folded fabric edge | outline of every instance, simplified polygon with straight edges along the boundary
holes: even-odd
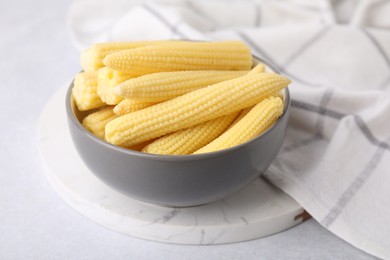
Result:
[[[360,233],[355,231],[349,224],[348,222],[343,222],[344,230],[348,230],[348,234],[343,232],[335,225],[328,227],[324,226],[321,222],[320,216],[325,216],[329,210],[319,201],[307,191],[307,189],[298,182],[291,178],[284,176],[282,172],[272,165],[271,165],[267,171],[263,176],[277,187],[289,195],[299,203],[318,223],[338,237],[360,250],[379,258],[384,259],[388,259],[390,256],[390,250],[384,247],[381,247],[375,244]],[[294,183],[294,185],[284,185],[287,183]],[[306,195],[299,195],[303,193]]]

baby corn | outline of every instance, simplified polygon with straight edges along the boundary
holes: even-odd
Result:
[[[238,122],[224,133],[216,139],[207,145],[195,152],[194,154],[197,154],[211,152],[228,148],[241,144],[252,139],[260,134],[269,128],[277,119],[283,112],[283,104],[282,100],[278,97],[269,97],[258,104],[252,108],[246,116],[245,116]]]
[[[121,51],[106,56],[103,61],[106,66],[119,71],[135,73],[141,75],[159,72],[170,71],[193,70],[249,70],[252,65],[252,59],[250,49],[243,43],[239,41],[213,42],[173,42],[165,44],[148,46]]]
[[[104,139],[105,133],[105,125],[110,121],[117,117],[116,116],[113,111],[113,107],[111,106],[109,107],[105,107],[96,112],[92,113],[85,117],[82,123],[87,130],[88,130],[96,136],[102,139]]]
[[[248,107],[244,109],[240,111],[240,112],[236,118],[234,120],[229,126],[228,129],[230,129],[232,127],[244,117],[246,116],[253,107]]]
[[[125,115],[113,120],[106,125],[106,140],[113,144],[126,147],[180,130],[190,127],[215,118],[235,112],[254,105],[265,98],[277,93],[289,84],[290,80],[280,75],[272,73],[248,73],[247,75],[234,79],[215,84],[208,87],[199,89],[162,103]]]
[[[97,93],[97,72],[83,72],[78,74],[77,74],[73,83],[74,85],[72,91],[72,95],[76,105],[79,110],[83,111],[100,107],[105,105],[100,98]]]
[[[123,97],[141,101],[154,102],[162,102],[187,93],[197,89],[211,85],[216,83],[235,78],[245,75],[249,71],[215,71],[212,70],[208,71],[188,71],[166,72],[155,73],[128,80],[118,85],[115,89],[116,94]]]
[[[132,74],[125,73],[113,70],[109,68],[102,68],[98,70],[98,82],[97,93],[102,101],[109,105],[115,105],[122,101],[123,97],[116,95],[113,90],[119,84],[134,77]]]
[[[104,67],[103,60],[107,55],[116,52],[128,49],[136,48],[151,45],[156,45],[168,42],[166,41],[139,41],[137,42],[116,42],[98,43],[93,45],[87,49],[83,51],[80,56],[80,62],[83,70],[87,72],[92,71],[96,71],[100,68]]]
[[[121,116],[126,114],[140,110],[153,105],[157,103],[150,102],[146,102],[138,101],[130,99],[125,99],[115,106],[113,111],[117,116]]]
[[[142,152],[157,154],[174,155],[181,155],[190,154],[204,146],[216,138],[225,131],[225,130],[237,116],[239,112],[236,112],[229,115],[224,116],[202,123],[193,127],[170,134],[162,137],[153,142],[145,147]]]

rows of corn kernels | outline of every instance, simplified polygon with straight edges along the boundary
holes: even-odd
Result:
[[[267,130],[283,114],[283,100],[280,96],[281,90],[289,84],[290,80],[281,75],[264,71],[264,64],[259,64],[252,68],[253,61],[250,50],[244,43],[237,41],[210,42],[162,41],[147,41],[142,42],[102,43],[93,45],[81,54],[82,72],[76,75],[72,95],[78,110],[90,113],[82,121],[84,127],[96,136],[112,144],[146,153],[176,155],[195,154],[211,152],[232,147],[250,140]]]

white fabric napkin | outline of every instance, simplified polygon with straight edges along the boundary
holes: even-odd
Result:
[[[76,46],[81,49],[98,41],[115,41],[157,39],[206,39],[217,40],[238,39],[247,43],[255,54],[274,65],[294,82],[290,86],[292,101],[290,122],[283,148],[265,175],[273,183],[295,199],[322,225],[351,244],[378,257],[390,259],[390,0],[361,0],[357,6],[355,0],[329,0],[205,1],[166,1],[152,2],[117,0],[75,1],[69,14],[70,33]]]

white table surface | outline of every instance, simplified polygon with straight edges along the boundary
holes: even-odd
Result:
[[[8,1],[2,0],[0,11],[0,74],[1,78],[0,115],[0,259],[375,259],[346,243],[329,232],[312,219],[285,232],[261,239],[235,244],[212,246],[189,246],[165,244],[137,239],[120,234],[95,224],[79,214],[63,202],[51,187],[45,176],[37,149],[36,131],[38,119],[46,101],[80,69],[78,62],[78,53],[71,44],[66,25],[66,14],[71,1],[18,0]]]

